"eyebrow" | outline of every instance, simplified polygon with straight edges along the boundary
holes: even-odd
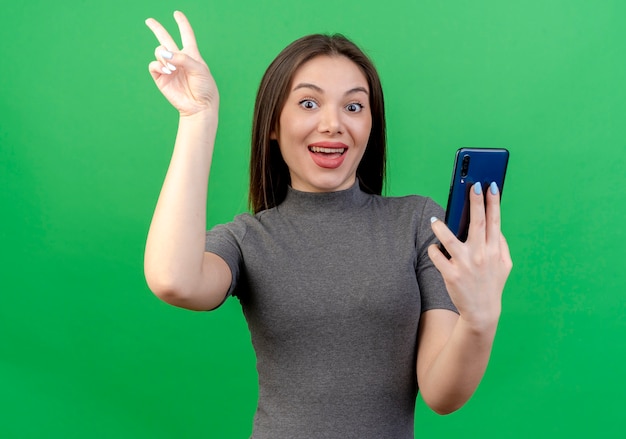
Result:
[[[324,93],[324,90],[322,89],[318,86],[314,84],[310,83],[300,83],[294,87],[292,91],[295,91],[301,88],[308,88],[320,93]],[[343,94],[345,95],[349,95],[354,93],[361,92],[365,93],[366,95],[370,95],[369,94],[366,88],[359,86],[351,89],[350,89]]]

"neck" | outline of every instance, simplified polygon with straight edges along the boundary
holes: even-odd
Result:
[[[362,191],[357,180],[350,188],[343,190],[328,192],[307,192],[296,190],[289,186],[285,200],[277,208],[285,212],[295,211],[300,213],[305,212],[312,214],[321,211],[327,212],[330,210],[343,210],[361,206],[368,198],[368,194]]]

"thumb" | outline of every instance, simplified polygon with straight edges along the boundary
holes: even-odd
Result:
[[[169,51],[164,46],[160,46],[155,49],[155,56],[162,64],[162,65],[170,70],[175,70],[181,67],[190,72],[200,72],[209,68],[200,57],[200,61],[199,61],[181,51]]]

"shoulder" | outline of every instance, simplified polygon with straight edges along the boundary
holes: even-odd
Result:
[[[235,216],[231,221],[213,226],[206,233],[207,243],[211,240],[227,239],[234,240],[239,242],[243,240],[251,224],[255,223],[255,217],[249,213],[242,213]]]
[[[254,214],[247,212],[237,214],[231,221],[216,225],[207,232],[207,236],[226,236],[239,242],[243,241],[246,236],[252,231],[264,229],[268,223],[273,221],[275,216],[274,209],[270,209]]]
[[[407,215],[413,218],[425,218],[429,220],[433,216],[440,217],[444,214],[442,207],[429,197],[418,195],[392,196],[387,196],[371,195],[371,204],[375,209],[388,211],[397,215]]]

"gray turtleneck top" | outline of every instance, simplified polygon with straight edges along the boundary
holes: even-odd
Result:
[[[427,246],[435,241],[430,225],[430,217],[443,215],[442,209],[430,199],[417,196],[393,198],[366,194],[356,184],[348,190],[330,193],[307,193],[289,189],[286,199],[278,206],[255,215],[241,214],[230,223],[218,226],[206,233],[206,250],[222,257],[230,267],[233,277],[229,293],[238,297],[248,324],[257,358],[259,397],[252,438],[306,438],[413,438],[414,409],[417,392],[416,373],[417,332],[421,312],[436,308],[455,310],[439,273],[427,256]]]

